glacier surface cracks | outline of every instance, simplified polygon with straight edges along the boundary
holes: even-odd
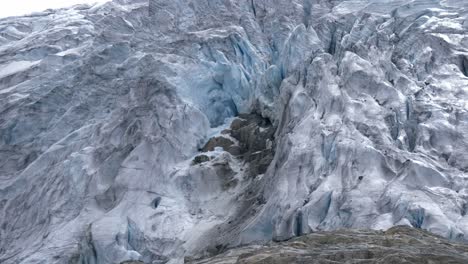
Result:
[[[223,251],[227,248],[261,241],[282,240],[320,230],[347,228],[387,229],[396,225],[406,225],[427,230],[451,239],[466,240],[468,233],[468,57],[468,5],[461,0],[287,0],[116,0],[102,5],[82,5],[0,20],[0,263],[63,263],[100,264],[139,261],[146,263],[183,263],[185,256],[200,257]]]

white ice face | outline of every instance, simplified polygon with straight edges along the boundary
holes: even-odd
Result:
[[[291,0],[117,0],[102,5],[80,6],[28,16],[0,19],[0,263],[118,263],[128,260],[162,263],[183,263],[184,256],[210,254],[231,246],[274,239],[285,239],[317,230],[348,228],[386,229],[395,225],[407,225],[427,230],[452,239],[465,239],[468,234],[468,46],[467,1],[448,0],[348,1]],[[199,152],[212,136],[228,137],[222,132],[239,113],[257,113],[276,126],[275,140],[267,145],[275,148],[275,157],[264,174],[249,176],[249,161],[218,148],[206,153]],[[209,161],[194,165],[194,157],[205,154]]]

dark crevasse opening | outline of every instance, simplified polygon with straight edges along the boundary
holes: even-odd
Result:
[[[468,58],[464,56],[461,56],[460,58],[460,62],[459,67],[464,76],[468,77]]]
[[[296,216],[295,219],[295,231],[294,229],[295,236],[300,236],[304,234],[303,225],[303,215],[302,211],[299,211]]]
[[[159,197],[155,198],[152,202],[152,207],[155,209],[157,209],[159,206],[161,202],[161,197]]]

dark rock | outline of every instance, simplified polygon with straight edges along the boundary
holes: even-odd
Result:
[[[225,150],[226,150],[235,143],[231,140],[225,137],[220,136],[222,137],[217,137],[211,138],[203,148],[202,151],[206,152],[209,151],[215,151],[213,150],[217,147],[221,147]]]
[[[249,122],[248,121],[244,119],[236,118],[236,120],[235,118],[231,124],[231,130],[238,130],[243,127],[247,125],[248,125]]]
[[[231,130],[230,129],[226,129],[220,132],[222,133],[220,134],[227,135],[231,134]]]
[[[269,120],[257,114],[240,114],[237,118],[232,121],[230,128],[222,131],[222,134],[229,135],[239,142],[235,143],[229,138],[221,136],[211,138],[201,151],[212,151],[217,147],[221,147],[232,155],[240,158],[249,163],[249,170],[248,175],[253,176],[265,173],[274,156],[274,144],[275,140],[274,136],[276,129]]]
[[[212,264],[229,263],[256,264],[260,263],[267,264],[281,264],[286,263],[290,264],[309,263],[379,263],[383,264],[398,263],[411,263],[418,264],[441,263],[463,264],[468,263],[468,245],[455,243],[422,230],[403,226],[398,226],[385,231],[346,230],[327,232],[320,232],[295,238],[286,242],[276,243],[265,246],[250,246],[233,249],[210,259],[200,260],[192,260],[187,257],[188,263],[195,264],[208,263]]]
[[[236,145],[233,145],[229,147],[226,151],[230,153],[232,155],[237,156],[242,154],[242,150],[240,146]]]
[[[235,119],[231,125],[231,136],[239,141],[239,152],[244,160],[250,164],[249,171],[249,175],[253,176],[265,173],[274,156],[274,134],[276,129],[268,119],[263,118],[259,115],[253,114],[241,114],[238,119]]]
[[[192,164],[196,165],[199,164],[204,163],[209,161],[211,159],[208,156],[204,155],[198,155],[200,156],[196,156],[192,162]]]

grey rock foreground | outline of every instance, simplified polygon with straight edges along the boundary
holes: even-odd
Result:
[[[402,226],[396,226],[384,232],[373,231],[345,230],[315,233],[285,242],[259,246],[251,246],[233,249],[215,257],[203,260],[193,260],[187,259],[186,263],[193,264],[295,264],[303,263],[318,264],[348,263],[353,264],[362,264],[366,263],[373,264],[388,264],[392,263],[399,264],[427,264],[431,263],[458,264],[464,264],[468,262],[468,245],[464,244],[451,243],[445,239],[420,230]]]
[[[212,255],[233,247],[286,239],[318,231],[331,231],[343,228],[385,230],[398,224],[424,229],[452,240],[467,241],[468,234],[468,5],[462,0],[168,0],[116,0],[102,5],[90,6],[84,5],[0,20],[0,263],[13,264],[65,263],[100,264],[127,262],[182,264],[185,256],[195,258]],[[258,135],[268,134],[268,138],[258,141],[240,130],[238,139],[224,133],[235,117],[244,114],[259,115],[270,126],[249,128]],[[230,137],[234,147],[261,146],[258,150],[241,156],[218,147],[202,151],[207,142],[216,137]],[[269,134],[269,128],[276,128],[274,135]]]

